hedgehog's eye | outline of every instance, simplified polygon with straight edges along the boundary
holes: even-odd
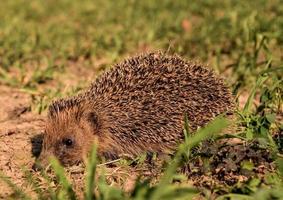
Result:
[[[71,147],[73,144],[73,140],[69,138],[64,138],[62,141],[62,143],[68,147]]]

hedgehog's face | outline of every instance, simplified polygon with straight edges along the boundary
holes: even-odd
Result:
[[[49,118],[46,124],[45,134],[44,136],[42,150],[39,160],[44,167],[48,164],[48,159],[50,156],[54,156],[65,166],[70,165],[74,165],[82,161],[85,155],[86,156],[92,144],[95,140],[95,131],[93,126],[93,122],[90,121],[89,118],[93,118],[93,114],[89,113],[85,115],[78,116],[77,113],[72,112],[68,112],[62,111],[55,116]]]

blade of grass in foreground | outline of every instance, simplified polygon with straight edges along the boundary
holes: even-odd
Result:
[[[52,182],[51,178],[47,175],[49,174],[46,174],[45,170],[41,170],[40,173],[40,174],[44,179],[47,183],[48,185],[47,184],[47,189],[50,195],[50,199],[52,200],[56,200],[56,196],[55,191],[52,186],[51,184]]]
[[[87,172],[86,178],[85,195],[85,199],[88,200],[96,199],[95,194],[94,196],[93,192],[95,185],[95,175],[97,162],[96,151],[96,146],[94,145],[92,149],[91,154],[87,165],[86,174]]]
[[[226,194],[228,195],[224,195],[217,198],[217,200],[224,200],[228,199],[235,200],[254,200],[254,197],[242,194]]]
[[[257,79],[256,84],[253,88],[248,98],[243,110],[243,113],[246,114],[250,111],[252,104],[252,102],[254,99],[256,91],[268,78],[268,76],[265,76],[263,75],[261,76]]]
[[[40,187],[37,181],[35,180],[30,171],[25,168],[22,169],[25,175],[27,181],[31,186],[33,190],[37,195],[38,200],[39,199],[43,199],[44,193],[44,192]]]
[[[126,198],[125,192],[121,188],[115,187],[112,186],[107,183],[105,175],[105,171],[104,170],[100,173],[100,177],[97,183],[98,188],[99,192],[99,197],[98,195],[97,199],[101,199],[101,200],[105,199],[121,200]]]
[[[10,178],[6,176],[1,172],[0,173],[0,180],[2,179],[14,192],[14,196],[18,197],[19,199],[30,200],[31,198],[25,194],[25,192],[10,180]]]
[[[162,177],[158,186],[154,192],[152,196],[152,199],[162,199],[166,192],[164,189],[167,185],[171,183],[172,179],[173,176],[176,170],[179,166],[182,160],[182,155],[190,152],[190,150],[202,141],[207,138],[215,134],[221,133],[221,129],[222,130],[228,126],[228,120],[220,116],[211,122],[205,127],[201,129],[195,134],[191,137],[189,138],[188,139],[187,143],[184,143],[180,145],[178,150],[174,158],[170,164],[168,166],[163,177]]]
[[[185,143],[187,144],[189,140],[189,138],[188,140],[190,132],[189,129],[189,123],[187,114],[185,114],[184,119],[185,124],[184,125],[184,131],[183,129],[185,139]]]
[[[76,199],[76,196],[74,191],[73,190],[71,185],[67,179],[65,175],[65,173],[64,168],[60,165],[59,161],[55,158],[51,158],[50,163],[55,173],[57,178],[59,179],[59,183],[62,184],[63,190],[68,195],[69,199],[74,200]]]

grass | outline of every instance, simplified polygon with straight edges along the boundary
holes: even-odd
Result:
[[[109,186],[106,176],[94,181],[93,177],[97,175],[97,161],[94,154],[87,169],[86,185],[84,199],[169,199],[202,193],[204,198],[233,199],[282,199],[283,143],[280,134],[283,130],[282,117],[283,83],[282,79],[283,69],[283,4],[281,0],[233,1],[202,0],[196,1],[153,1],[123,0],[116,2],[98,0],[94,1],[88,0],[75,1],[71,0],[29,0],[1,1],[0,12],[0,84],[23,91],[32,97],[32,112],[43,115],[52,99],[74,94],[91,82],[86,78],[92,72],[96,75],[125,57],[144,51],[161,50],[179,54],[188,59],[199,60],[210,65],[216,72],[227,78],[227,82],[233,90],[239,105],[242,97],[247,97],[244,106],[238,106],[236,112],[237,118],[232,121],[236,129],[215,139],[226,137],[236,137],[246,145],[258,142],[260,147],[269,151],[272,156],[272,163],[276,166],[273,171],[261,177],[255,175],[243,183],[213,187],[210,191],[204,189],[197,193],[193,187],[172,184],[177,171],[199,156],[194,154],[193,143],[194,139],[198,142],[209,134],[205,131],[190,138],[186,127],[186,141],[170,162],[159,181],[138,179],[132,192],[127,193],[119,188]],[[56,189],[48,187],[49,193],[52,199],[77,198],[73,187],[66,178],[62,169],[55,160],[51,162],[60,186]],[[4,181],[14,189],[16,198],[31,198],[2,174]],[[241,167],[250,172],[256,169],[252,160],[244,160]],[[208,158],[200,157],[202,161],[210,163],[214,157]],[[35,186],[34,190],[44,197],[44,193]],[[81,69],[83,74],[77,74],[77,69]],[[210,168],[208,174],[215,173]],[[220,133],[217,128],[214,134]],[[159,183],[154,185],[151,181]]]
[[[167,0],[160,3],[156,1],[127,1],[123,0],[115,4],[98,0],[94,4],[91,0],[75,1],[39,1],[31,0],[28,4],[22,0],[10,2],[4,2],[0,9],[0,36],[1,48],[0,52],[1,62],[0,79],[3,83],[18,87],[34,88],[42,83],[54,78],[54,73],[60,71],[57,66],[66,70],[70,61],[77,62],[79,59],[84,66],[93,66],[103,59],[103,65],[108,66],[126,55],[132,54],[149,49],[162,49],[171,51],[192,59],[199,59],[204,62],[209,62],[218,72],[223,73],[228,70],[233,74],[231,78],[233,84],[251,85],[260,72],[273,66],[280,68],[282,48],[282,18],[277,16],[282,15],[282,7],[279,0],[249,2],[241,1],[236,4],[232,1],[206,1],[188,2],[178,1],[174,2]],[[14,77],[9,71],[19,71]],[[271,65],[266,65],[267,61]]]

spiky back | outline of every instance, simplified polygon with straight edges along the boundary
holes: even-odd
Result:
[[[93,105],[93,110],[103,117],[103,128],[109,132],[111,138],[119,145],[120,151],[135,154],[142,150],[155,151],[161,151],[165,149],[172,149],[183,137],[183,132],[182,134],[184,114],[188,115],[190,127],[193,131],[198,127],[203,126],[210,120],[219,114],[230,111],[233,106],[231,94],[221,78],[216,77],[212,71],[197,63],[187,62],[175,55],[170,56],[160,53],[151,53],[134,57],[118,64],[98,78],[95,81],[86,92],[73,99],[60,102],[51,106],[50,111],[62,110],[67,107],[80,104],[82,98],[84,103]]]
[[[183,136],[182,130],[184,114],[187,113],[191,129],[194,130],[198,127],[205,125],[209,120],[218,115],[225,112],[230,111],[233,106],[231,94],[220,78],[216,77],[212,71],[196,63],[187,62],[175,55],[170,56],[160,53],[150,53],[131,58],[115,66],[96,80],[87,92],[87,95],[90,101],[95,103],[97,109],[106,114],[108,119],[111,124],[108,128],[117,140],[128,145],[144,147],[150,149],[155,145],[167,147],[180,140]]]

